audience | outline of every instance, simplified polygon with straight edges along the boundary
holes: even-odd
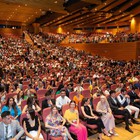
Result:
[[[13,93],[18,95],[15,98],[16,103],[20,106],[22,99],[29,99],[27,104],[22,111],[23,113],[30,108],[36,109],[39,114],[43,106],[39,106],[36,102],[37,100],[41,101],[40,95],[37,96],[37,91],[41,89],[45,89],[53,91],[51,95],[57,92],[58,95],[55,95],[57,103],[54,103],[61,108],[63,104],[66,104],[70,102],[69,93],[75,91],[81,91],[85,89],[84,85],[85,83],[90,85],[90,91],[92,96],[96,98],[103,94],[109,97],[110,90],[115,90],[118,95],[122,88],[126,89],[130,98],[130,104],[139,108],[140,95],[139,92],[139,61],[135,60],[127,61],[108,59],[103,57],[97,56],[93,56],[83,51],[78,51],[72,48],[60,46],[51,42],[61,42],[66,36],[59,37],[59,34],[55,35],[49,35],[39,34],[35,35],[31,34],[30,35],[34,41],[35,46],[33,47],[24,40],[19,38],[8,37],[10,38],[2,37],[0,40],[0,47],[1,45],[0,54],[1,59],[0,68],[1,72],[0,79],[0,95],[2,108],[5,104],[8,94]],[[119,103],[121,105],[117,107],[124,111],[118,111],[125,114],[125,122],[127,122],[127,119],[131,119],[131,113],[126,109],[119,107],[123,106]],[[103,39],[107,39],[108,41],[113,42],[112,35],[108,35],[103,37]],[[95,37],[94,35],[96,41],[93,42],[103,41],[101,37]],[[124,39],[120,40],[118,36],[114,42],[124,41]],[[113,115],[119,112],[115,110],[111,107]],[[93,35],[90,35],[90,39],[85,42],[89,43],[92,39]],[[51,106],[50,100],[54,104],[50,97],[48,97],[49,102],[48,106]],[[65,88],[66,93],[61,96],[61,92]],[[126,125],[126,130],[130,129],[128,125]],[[35,102],[30,98],[35,97]],[[136,111],[135,113],[135,118],[137,118]],[[44,102],[45,106],[47,103],[45,100]],[[80,40],[81,40],[83,35],[81,35]],[[86,39],[88,36],[84,35]],[[99,36],[103,36],[100,33]],[[138,87],[134,90],[134,89],[135,87]]]
[[[69,43],[99,43],[103,41],[106,43],[107,41],[107,43],[111,43],[116,42],[114,43],[125,42],[132,42],[140,40],[140,33],[136,32],[137,33],[130,33],[122,32],[118,32],[115,34],[114,35],[111,33],[105,32],[107,33],[93,33],[85,34],[87,33],[71,34],[67,35],[69,40]]]

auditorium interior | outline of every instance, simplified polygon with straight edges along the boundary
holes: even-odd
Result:
[[[74,140],[140,140],[140,113],[136,119],[138,123],[134,123],[130,128],[131,132],[125,127],[124,115],[115,115],[113,111],[111,112],[115,122],[115,134],[110,136],[108,134],[104,134],[100,137],[97,127],[89,126],[81,110],[81,104],[84,98],[89,98],[92,109],[97,111],[97,104],[101,101],[101,97],[104,96],[110,107],[112,109],[108,98],[112,98],[110,92],[110,91],[114,91],[117,99],[124,89],[126,93],[125,97],[129,99],[128,105],[122,109],[127,110],[131,117],[135,118],[136,111],[126,107],[129,106],[134,106],[139,110],[140,104],[140,0],[0,0],[0,115],[2,114],[4,107],[8,104],[7,102],[12,98],[21,111],[21,114],[18,116],[21,127],[23,125],[21,120],[26,117],[24,109],[27,104],[27,100],[31,97],[35,99],[40,109],[36,114],[38,115],[41,123],[41,132],[44,138],[37,140],[68,140],[61,136],[51,136],[52,130],[45,128],[46,114],[49,115],[51,110],[51,105],[48,106],[49,110],[43,109],[42,110],[43,102],[47,97],[46,95],[50,92],[50,98],[54,100],[54,105],[56,105],[57,98],[61,97],[62,92],[65,90],[67,96],[72,102],[75,95],[77,99],[76,108],[79,114],[80,123],[87,127],[86,128],[88,133],[87,139],[80,139],[76,134],[69,131],[73,139]],[[58,112],[65,118],[64,111],[65,106],[68,110],[70,106],[68,101]],[[133,100],[129,92],[133,92],[133,88],[138,98]],[[21,140],[26,140],[26,133],[22,136]],[[138,100],[139,106],[135,106],[136,101]],[[20,97],[21,92],[26,98]],[[4,119],[0,116],[0,123]],[[102,121],[103,115],[99,116]],[[79,99],[81,95],[83,99]],[[68,126],[68,130],[72,126]],[[65,123],[68,123],[67,118]]]

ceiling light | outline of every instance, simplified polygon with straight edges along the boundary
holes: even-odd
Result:
[[[53,3],[57,4],[59,2],[56,1]]]

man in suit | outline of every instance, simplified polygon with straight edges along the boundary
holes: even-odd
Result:
[[[117,98],[119,102],[124,108],[128,110],[131,115],[132,115],[132,112],[135,111],[134,118],[133,117],[131,118],[132,122],[136,124],[140,124],[136,119],[138,118],[139,112],[140,111],[139,108],[136,107],[132,105],[130,105],[130,99],[129,95],[126,94],[126,90],[125,89],[121,89],[121,93],[117,96]]]
[[[10,116],[10,112],[9,111],[5,111],[1,114],[2,120],[0,123],[0,130],[1,128],[0,133],[0,140],[18,140],[24,133],[24,129],[22,128],[17,120],[11,120]]]
[[[126,126],[125,129],[132,133],[134,132],[129,128],[130,122],[129,124],[129,119],[131,119],[131,116],[128,110],[121,106],[121,105],[116,97],[116,92],[112,90],[110,92],[110,97],[108,99],[109,104],[112,111],[114,115],[123,115],[124,117],[125,122]]]
[[[53,105],[55,105],[55,100],[53,99],[51,99],[51,95],[52,91],[50,90],[48,90],[45,94],[46,99],[42,101],[42,110],[46,108],[51,107]]]
[[[138,88],[136,87],[132,87],[132,89],[129,93],[128,91],[128,95],[130,96],[130,104],[131,104],[135,106],[140,109],[140,97],[138,96],[136,92],[137,92]]]

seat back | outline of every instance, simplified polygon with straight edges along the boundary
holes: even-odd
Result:
[[[92,101],[94,109],[96,110],[96,107],[99,101],[100,101],[100,97],[96,97],[98,98],[93,99],[93,103]]]
[[[22,113],[20,116],[20,125],[22,126],[23,125],[22,122],[24,118],[27,118],[26,113]]]
[[[30,81],[23,81],[23,85],[29,85],[30,83]]]
[[[17,93],[10,93],[6,94],[6,100],[11,97],[15,97],[13,96],[17,95]]]
[[[87,89],[82,91],[82,96],[83,94],[84,98],[89,98],[90,100],[91,97],[90,92],[91,91]]]
[[[45,89],[41,89],[37,91],[37,97],[44,97],[46,92],[48,91]]]
[[[84,89],[88,89],[90,85],[89,83],[84,83],[83,86]]]
[[[62,115],[64,116],[65,111],[69,109],[69,104],[66,104],[62,106]]]
[[[71,92],[69,93],[69,97],[72,101],[73,99],[73,98],[76,94],[76,92]]]
[[[24,106],[27,104],[27,100],[22,100],[21,103],[21,110],[23,110]]]
[[[39,97],[39,99],[38,97],[39,105],[42,109],[42,101],[45,100],[46,97],[45,96],[43,97]]]
[[[28,88],[28,85],[23,85],[22,88],[23,92],[24,91]]]
[[[43,111],[43,121],[45,124],[46,117],[50,114],[51,110],[51,107],[47,107],[49,108],[45,108]]]

